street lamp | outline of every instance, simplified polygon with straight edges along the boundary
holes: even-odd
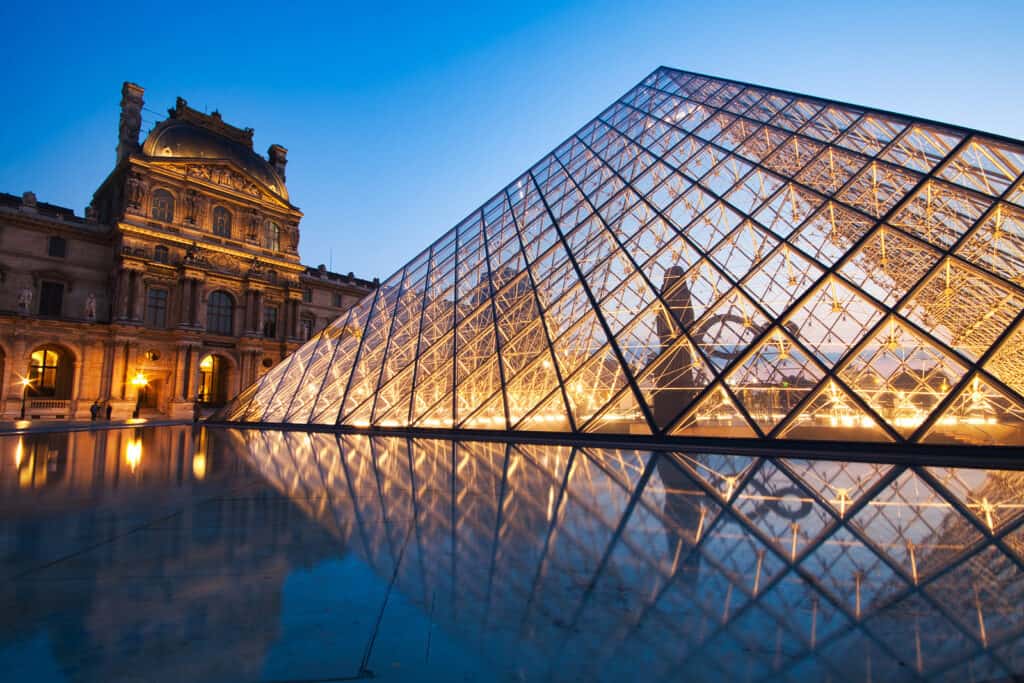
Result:
[[[146,377],[140,369],[131,380],[131,384],[136,387],[137,395],[136,405],[133,414],[133,418],[138,418],[140,410],[142,396],[140,391],[149,383]]]
[[[21,404],[20,417],[21,421],[25,419],[25,414],[27,390],[32,384],[32,379],[25,377],[21,377],[19,381],[23,387]]]

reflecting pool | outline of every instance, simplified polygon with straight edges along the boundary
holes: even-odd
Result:
[[[1022,471],[899,465],[692,452],[665,452],[269,431],[163,428],[0,437],[0,668],[6,681],[307,681],[311,680],[558,681],[688,680],[693,681],[1001,681],[1024,673],[1024,479]]]

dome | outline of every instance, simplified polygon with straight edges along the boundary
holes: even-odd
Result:
[[[145,155],[155,158],[180,159],[196,159],[231,162],[282,199],[288,202],[288,194],[283,178],[267,160],[252,150],[251,141],[252,129],[242,130],[221,122],[218,114],[206,115],[189,109],[189,117],[176,116],[176,110],[171,110],[171,118],[160,123],[149,133],[141,149]],[[202,121],[189,120],[198,118],[209,119],[209,126]]]

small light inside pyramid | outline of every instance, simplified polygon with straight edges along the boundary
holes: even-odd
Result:
[[[223,415],[229,421],[392,429],[599,433],[677,440],[699,437],[1011,445],[1024,445],[1024,195],[1020,192],[1024,144],[973,130],[668,68],[659,68],[384,282],[378,289],[242,393]]]

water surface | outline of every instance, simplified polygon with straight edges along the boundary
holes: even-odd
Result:
[[[546,681],[641,680],[738,681],[999,681],[1024,673],[1024,472],[818,461],[787,457],[640,451],[288,432],[163,428],[0,437],[0,670],[8,681],[282,681],[325,680]]]

